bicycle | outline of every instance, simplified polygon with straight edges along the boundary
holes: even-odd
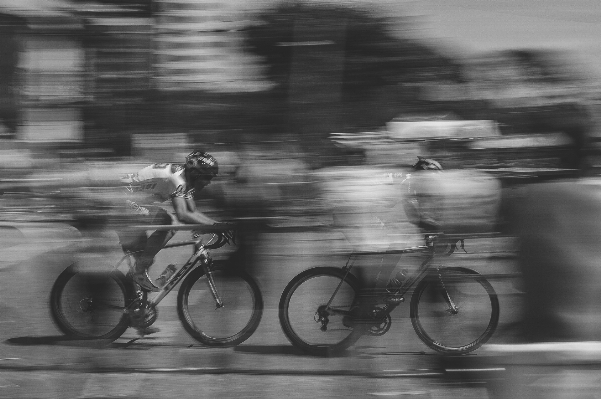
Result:
[[[79,339],[102,339],[112,341],[118,338],[131,326],[144,328],[153,324],[158,318],[158,304],[181,282],[177,297],[177,312],[185,330],[195,339],[206,346],[217,347],[230,347],[242,343],[252,335],[260,323],[263,310],[263,299],[259,287],[253,278],[235,265],[231,265],[226,261],[213,261],[208,250],[220,248],[230,242],[223,232],[213,232],[211,238],[204,244],[200,233],[195,233],[191,240],[167,244],[164,248],[194,246],[193,254],[182,267],[177,270],[160,290],[150,299],[149,293],[136,284],[131,277],[134,265],[133,253],[127,251],[118,263],[110,271],[89,271],[75,263],[68,267],[59,275],[52,288],[50,299],[51,315],[59,329],[68,336]],[[145,229],[156,228],[173,229],[175,226],[150,226]],[[120,269],[126,263],[129,270],[124,274]],[[203,230],[195,225],[188,225],[188,229]]]
[[[410,303],[410,318],[417,336],[430,348],[440,353],[456,355],[468,353],[477,349],[493,335],[499,321],[499,303],[497,295],[491,284],[477,272],[463,267],[431,267],[431,262],[439,252],[438,248],[442,238],[435,234],[426,234],[425,245],[403,249],[380,252],[360,252],[351,254],[344,267],[317,267],[306,270],[293,278],[283,291],[279,304],[279,320],[284,333],[293,345],[308,354],[320,356],[335,355],[349,348],[365,333],[376,336],[384,335],[390,328],[392,321],[390,314],[398,306],[405,301],[405,297],[414,285]],[[357,296],[361,287],[361,281],[351,273],[353,255],[407,254],[408,253],[424,253],[426,257],[417,270],[410,274],[401,283],[390,280],[385,289],[375,292],[382,300],[374,307],[368,325],[353,323],[353,311],[357,306]],[[450,240],[444,248],[447,257],[456,251],[458,242],[464,250],[464,239]]]

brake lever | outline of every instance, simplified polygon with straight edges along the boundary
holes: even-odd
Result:
[[[446,253],[447,256],[453,254],[457,248],[457,246],[456,242],[454,242],[450,244],[450,248],[449,249]]]
[[[224,239],[226,240],[229,245],[230,243],[236,245],[235,231],[233,230],[229,230],[223,233],[223,235]]]
[[[452,254],[457,250],[457,243],[460,242],[460,248],[466,253],[468,253],[465,248],[464,245],[464,239],[458,239],[451,244],[450,243],[450,248],[447,253],[447,255],[451,255]]]
[[[465,248],[464,245],[464,239],[460,239],[459,241],[461,242],[460,247],[465,253],[468,253]]]

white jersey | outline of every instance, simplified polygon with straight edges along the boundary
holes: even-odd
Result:
[[[193,198],[194,192],[194,188],[188,188],[183,175],[184,169],[182,165],[174,164],[154,164],[146,167],[134,174],[128,174],[120,180],[127,185],[126,188],[132,193],[142,194],[155,201],[163,202],[174,197],[179,197],[189,199]]]

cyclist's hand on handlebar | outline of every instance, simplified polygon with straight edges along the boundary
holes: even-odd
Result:
[[[219,234],[222,235],[225,240],[229,243],[233,243],[234,244],[236,243],[235,238],[235,232],[234,227],[236,226],[232,223],[226,222],[219,222],[212,225],[219,228],[220,230]]]
[[[228,243],[236,244],[235,233],[235,231],[233,230],[227,230],[221,233]]]
[[[214,234],[223,238],[220,238],[224,240],[228,243],[231,243],[236,244],[235,234],[235,230],[224,230],[226,231],[221,231]],[[207,233],[196,230],[192,230],[192,237],[193,239],[197,239]]]

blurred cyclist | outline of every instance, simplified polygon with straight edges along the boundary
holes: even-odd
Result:
[[[128,207],[128,212],[133,214],[144,224],[170,225],[174,223],[214,225],[218,223],[197,210],[194,199],[195,189],[199,190],[207,186],[218,173],[218,162],[211,154],[197,150],[186,156],[184,164],[170,164],[166,163],[150,165],[133,174],[129,174],[121,180],[127,187],[129,197],[126,202]],[[134,281],[144,289],[150,291],[160,290],[150,279],[147,272],[154,261],[154,257],[175,234],[175,230],[157,230],[147,237],[145,232],[140,230],[134,231],[125,227],[118,232],[121,244],[125,250],[133,252],[136,259]],[[170,199],[176,215],[171,214],[160,205]]]
[[[425,198],[418,199],[415,194],[412,182],[411,175],[409,175],[403,182],[404,192],[403,204],[406,215],[412,223],[420,228],[425,232],[440,232],[442,228],[440,223],[439,216],[434,213],[426,211],[428,207],[420,206],[420,202],[429,201]],[[416,171],[432,171],[437,172],[443,170],[442,166],[435,160],[422,157],[418,157],[418,161],[411,167]],[[435,209],[436,206],[429,207]]]
[[[382,294],[388,287],[389,279],[380,276],[389,276],[399,261],[400,255],[381,255],[378,267],[363,267],[360,271],[363,286],[356,298],[350,317],[346,317],[343,321],[347,326],[362,326],[367,327],[381,322],[377,311],[382,299]],[[405,174],[406,176],[401,185],[403,191],[402,204],[409,220],[423,231],[427,233],[441,232],[441,226],[439,218],[435,213],[424,211],[423,206],[424,199],[415,195],[415,189],[411,174]],[[433,173],[443,171],[442,166],[435,160],[422,157],[418,157],[418,161],[411,166],[416,176],[420,173]],[[378,218],[376,219],[384,226],[384,222]],[[335,220],[340,220],[340,216],[335,215]],[[396,203],[397,199],[395,197],[392,201]]]

